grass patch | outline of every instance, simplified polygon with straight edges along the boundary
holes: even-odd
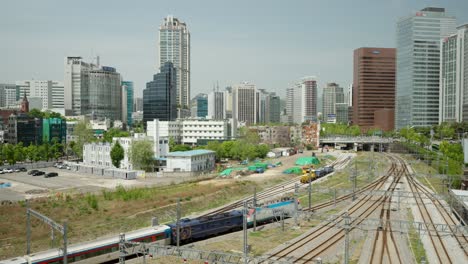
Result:
[[[431,177],[431,175],[437,174],[436,169],[428,165],[422,161],[414,159],[411,155],[405,155],[405,158],[409,163],[411,167],[416,174],[416,178],[424,185],[432,190],[437,193],[442,193],[446,192],[446,188],[443,179],[439,177]]]
[[[409,243],[414,257],[416,259],[416,263],[421,263],[421,262],[423,258],[427,261],[427,256],[423,245],[419,235],[417,231],[414,227],[413,225],[410,225],[408,236]],[[413,222],[414,220],[411,210],[411,209],[408,208],[407,212],[408,218],[410,222]]]

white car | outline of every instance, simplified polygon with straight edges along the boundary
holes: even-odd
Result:
[[[4,171],[2,172],[7,173],[11,173],[14,171],[10,168],[6,168],[2,170]]]

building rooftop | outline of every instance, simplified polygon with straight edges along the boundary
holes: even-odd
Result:
[[[188,157],[193,156],[206,154],[215,153],[214,151],[201,149],[197,149],[197,150],[184,151],[170,152],[167,155],[167,157]]]

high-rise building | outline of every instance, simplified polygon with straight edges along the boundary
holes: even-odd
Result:
[[[174,121],[177,117],[177,109],[176,90],[177,88],[176,69],[171,62],[166,62],[162,68],[161,66],[160,73],[153,75],[153,81],[147,83],[146,88],[143,92],[143,120],[144,124],[155,119],[162,121]]]
[[[90,115],[94,118],[102,119],[103,118],[108,118],[112,120],[122,120],[122,100],[121,77],[119,73],[113,67],[99,66],[99,56],[96,64],[84,62],[81,57],[65,57],[65,64],[64,89],[64,106],[66,115]]]
[[[40,110],[45,109],[64,109],[64,86],[62,82],[49,80],[26,80],[24,81],[17,81],[16,85],[19,90],[19,94],[21,95],[25,93],[27,97],[32,98],[41,98],[42,102],[42,107],[39,108]]]
[[[393,110],[395,106],[395,72],[396,68],[395,53],[395,48],[377,48],[365,47],[354,50],[353,89],[352,93],[353,99],[353,124],[358,125],[366,129],[376,127],[375,112],[380,109],[386,109]],[[393,120],[388,121],[393,123]]]
[[[134,86],[132,81],[123,81],[122,84],[123,87],[125,92],[126,92],[126,99],[124,102],[125,105],[126,103],[126,111],[127,121],[127,125],[131,127],[133,124],[132,114],[133,112],[134,92]]]
[[[134,100],[134,110],[132,111],[136,112],[143,111],[143,98],[137,97]]]
[[[61,118],[46,118],[42,119],[42,142],[46,142],[51,143],[55,137],[59,143],[65,143],[66,139],[67,131],[67,127],[66,120]]]
[[[397,24],[397,53],[396,57],[397,63],[395,123],[397,130],[407,126],[425,127],[437,124],[439,120],[439,89],[440,59],[440,40],[456,32],[456,19],[446,13],[444,8],[427,7],[407,17],[401,18]]]
[[[281,122],[280,118],[281,114],[281,104],[280,97],[276,95],[272,94],[270,95],[269,106],[269,118],[268,122],[271,123],[279,123]]]
[[[165,18],[163,23],[159,29],[159,67],[161,67],[167,62],[172,62],[176,69],[177,87],[177,103],[181,117],[185,117],[186,113],[190,106],[190,33],[186,25],[187,24],[170,15]]]
[[[221,120],[226,119],[225,93],[224,92],[214,91],[208,94],[208,117],[211,119],[217,120]]]
[[[17,102],[19,99],[19,92],[17,86],[14,84],[0,84],[0,107],[12,108],[17,106]]]
[[[88,83],[87,99],[81,105],[83,115],[92,115],[94,120],[95,118],[100,119],[107,118],[114,121],[117,120],[122,120],[122,98],[121,77],[119,73],[117,73],[115,68],[104,66],[99,69],[90,70],[88,73]]]
[[[66,115],[84,115],[84,110],[82,109],[88,102],[89,76],[88,71],[100,68],[97,64],[87,63],[83,61],[82,57],[66,57],[64,65],[65,65],[64,84],[64,106]]]
[[[259,102],[259,94],[256,88],[255,84],[247,83],[241,83],[233,86],[232,91],[232,112],[233,118],[236,121],[235,126],[237,126],[237,122],[241,122],[247,125],[255,124],[258,122]]]
[[[208,114],[208,99],[206,94],[203,94],[197,97],[197,117],[206,118]]]
[[[457,33],[441,40],[440,87],[439,123],[446,122],[468,122],[468,24],[457,27]]]
[[[322,114],[326,123],[329,120],[333,120],[338,123],[337,117],[338,113],[337,104],[344,104],[344,92],[342,87],[335,83],[327,83],[327,86],[323,89],[322,102],[323,100],[322,108],[323,106]]]
[[[304,77],[297,83],[294,86],[287,89],[286,108],[289,123],[293,123],[300,124],[306,121],[315,120],[317,119],[317,82],[316,77],[310,76],[312,77]]]

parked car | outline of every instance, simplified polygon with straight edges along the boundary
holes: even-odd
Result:
[[[71,170],[71,167],[67,165],[65,168],[65,169],[70,170]]]
[[[43,171],[38,171],[34,173],[33,172],[32,176],[38,176],[43,175],[46,173]]]
[[[39,171],[34,169],[32,170],[31,170],[27,173],[30,175],[34,174],[35,173]]]
[[[19,167],[18,169],[20,170],[18,171],[25,172],[28,170],[24,167]]]
[[[16,167],[12,169],[14,170],[12,171],[16,172],[20,172],[20,169],[17,167]]]
[[[58,173],[54,172],[49,172],[51,173],[48,173],[43,177],[47,178],[54,177],[58,176]]]
[[[256,168],[255,172],[258,173],[264,173],[265,170],[264,169],[260,167],[261,168]]]
[[[13,169],[11,168],[4,168],[3,171],[5,173],[12,173],[13,171]]]

